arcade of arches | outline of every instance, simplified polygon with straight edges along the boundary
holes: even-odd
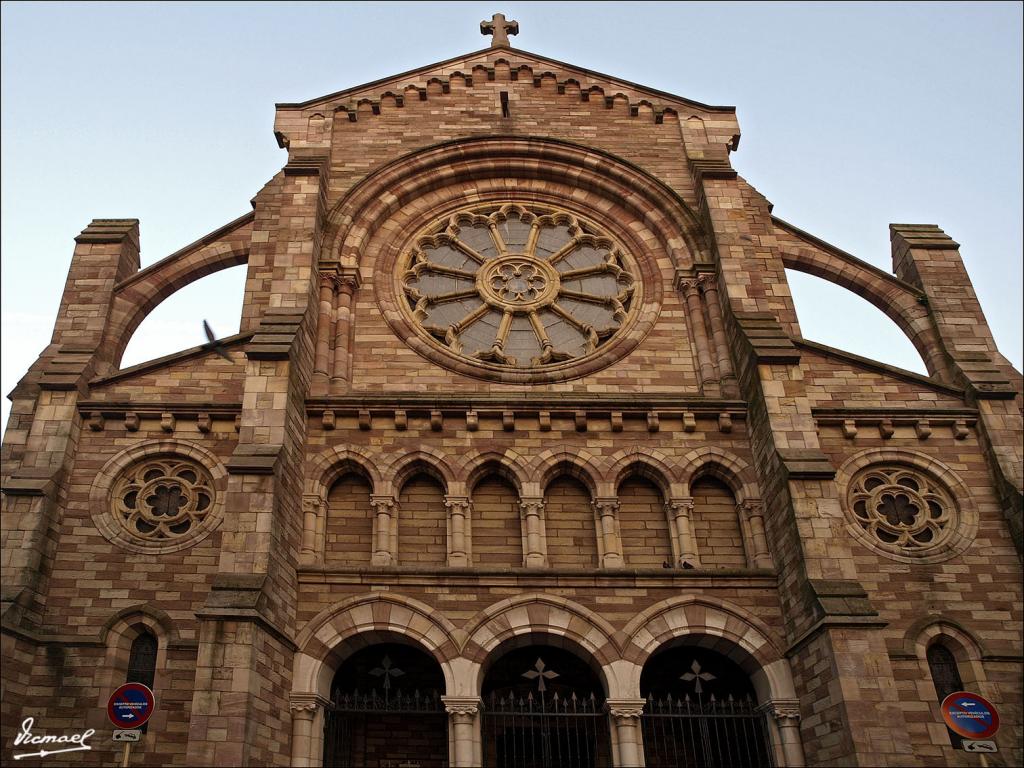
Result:
[[[641,615],[620,633],[582,606],[540,594],[502,601],[485,609],[461,632],[414,600],[391,594],[363,596],[322,614],[301,636],[307,639],[295,665],[296,689],[291,695],[293,766],[458,766],[611,768],[615,766],[803,766],[804,758],[797,727],[797,704],[788,665],[758,622],[734,607],[674,598]]]

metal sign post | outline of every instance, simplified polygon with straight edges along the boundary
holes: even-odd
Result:
[[[108,719],[120,729],[114,731],[113,741],[124,741],[122,768],[128,768],[132,743],[139,741],[141,737],[141,728],[151,717],[155,708],[155,698],[153,692],[146,686],[140,683],[126,683],[114,691],[109,698],[107,707]]]

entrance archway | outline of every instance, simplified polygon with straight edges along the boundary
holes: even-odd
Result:
[[[381,643],[366,647],[352,654],[339,666],[331,685],[331,703],[326,707],[324,733],[324,767],[350,768],[415,765],[419,768],[446,768],[448,764],[447,718],[441,697],[445,690],[443,673],[436,660],[419,648],[397,643]]]
[[[491,768],[606,768],[611,762],[608,722],[604,709],[605,696],[600,678],[587,663],[569,651],[552,645],[536,644],[512,649],[496,658],[484,677],[482,692],[482,718],[483,764]]]
[[[709,648],[683,644],[662,649],[649,658],[641,673],[640,690],[646,702],[641,719],[646,768],[771,768],[775,764],[765,715],[758,710],[754,687],[746,672],[732,660]]]

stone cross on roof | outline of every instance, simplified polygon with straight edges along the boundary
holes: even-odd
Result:
[[[481,34],[488,34],[492,35],[491,47],[511,47],[509,40],[508,35],[517,35],[519,31],[518,21],[507,21],[502,13],[497,13],[492,16],[492,22],[482,21],[480,25]]]

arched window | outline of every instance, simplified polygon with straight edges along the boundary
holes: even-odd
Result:
[[[134,682],[143,684],[152,690],[154,686],[155,674],[158,646],[157,638],[148,631],[143,631],[134,640],[130,650],[128,668],[125,682]],[[142,726],[143,733],[147,730],[148,724]]]
[[[952,693],[963,690],[963,684],[955,658],[949,649],[940,644],[933,644],[927,651],[926,657],[932,679],[939,702]],[[962,738],[947,728],[953,748],[960,749]]]

